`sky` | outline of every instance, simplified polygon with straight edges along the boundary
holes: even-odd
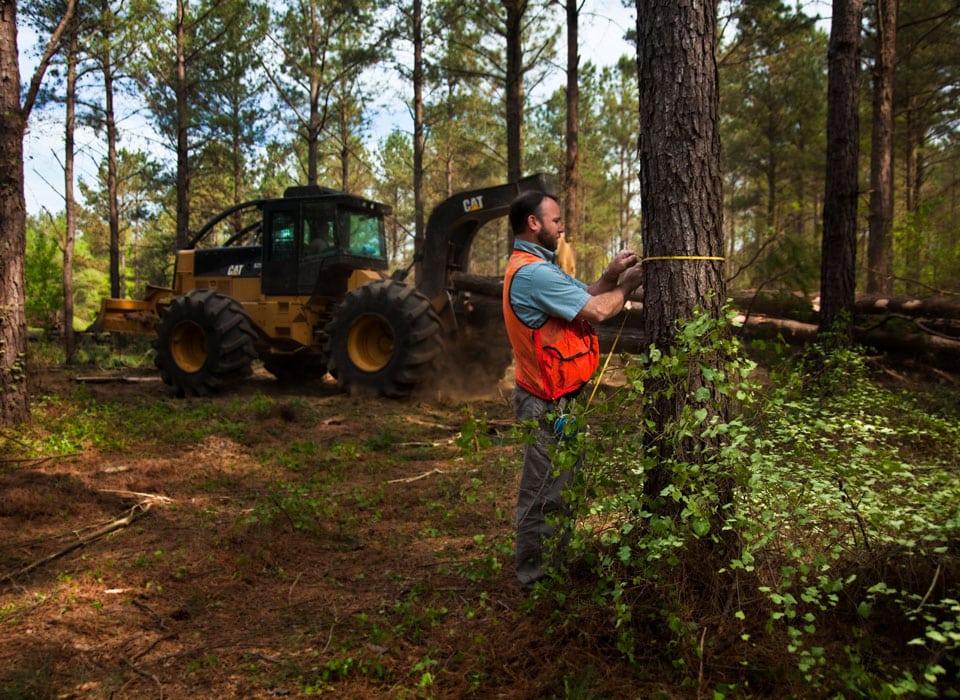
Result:
[[[26,205],[29,215],[63,211],[63,127],[62,108],[45,110],[35,108],[29,122],[24,145],[24,168]],[[589,61],[599,66],[615,64],[621,55],[633,53],[632,47],[623,37],[633,25],[634,11],[632,5],[626,9],[620,0],[585,0],[581,11],[580,32],[581,63]],[[105,147],[91,130],[77,126],[76,180],[94,182],[97,164],[103,159]],[[400,96],[381,101],[373,120],[373,141],[397,127],[409,130],[412,126],[410,115]],[[136,117],[128,117],[118,125],[121,132],[120,146],[130,149],[157,150],[157,140],[152,138],[149,125]],[[40,49],[36,35],[21,22],[18,31],[22,84],[26,86],[32,76]],[[543,89],[552,91],[562,79],[562,72],[556,71],[553,83]],[[563,24],[562,9],[557,5],[557,22]]]

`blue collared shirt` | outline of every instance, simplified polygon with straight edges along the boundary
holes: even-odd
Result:
[[[516,272],[511,285],[510,296],[511,305],[520,320],[529,327],[539,328],[550,317],[558,317],[571,321],[578,315],[590,297],[585,284],[564,272],[556,263],[556,254],[536,244],[520,240],[515,240],[515,248],[532,254],[544,259],[545,263],[537,263],[526,265]]]

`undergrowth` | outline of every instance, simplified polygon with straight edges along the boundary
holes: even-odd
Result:
[[[679,329],[675,346],[668,354],[654,349],[627,365],[625,386],[611,397],[580,408],[577,425],[558,445],[556,464],[567,466],[584,459],[571,499],[577,504],[577,526],[568,554],[576,563],[566,575],[577,577],[577,567],[589,566],[592,595],[579,605],[608,611],[619,652],[634,663],[652,623],[665,632],[678,683],[712,687],[715,697],[761,694],[956,697],[960,667],[960,607],[957,582],[960,521],[960,426],[955,415],[932,414],[912,395],[882,389],[872,382],[863,354],[848,349],[811,355],[775,369],[763,385],[750,378],[755,367],[727,324],[702,314]],[[647,480],[659,468],[669,476],[659,493],[644,493]],[[668,420],[656,419],[666,397],[681,408]],[[556,601],[569,606],[565,587],[557,587]]]

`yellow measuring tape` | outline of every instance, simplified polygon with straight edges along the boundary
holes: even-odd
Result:
[[[725,257],[719,256],[652,256],[641,259],[641,262],[645,262],[666,260],[695,260],[718,261],[725,261]]]

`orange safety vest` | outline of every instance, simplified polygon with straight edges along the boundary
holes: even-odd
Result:
[[[599,346],[595,331],[587,321],[580,319],[570,321],[557,317],[551,317],[539,328],[528,327],[515,313],[510,302],[510,290],[515,273],[525,265],[545,262],[541,257],[515,249],[508,263],[505,275],[503,293],[503,312],[507,333],[515,355],[515,377],[517,385],[540,398],[552,401],[578,390],[589,381],[599,364]]]

